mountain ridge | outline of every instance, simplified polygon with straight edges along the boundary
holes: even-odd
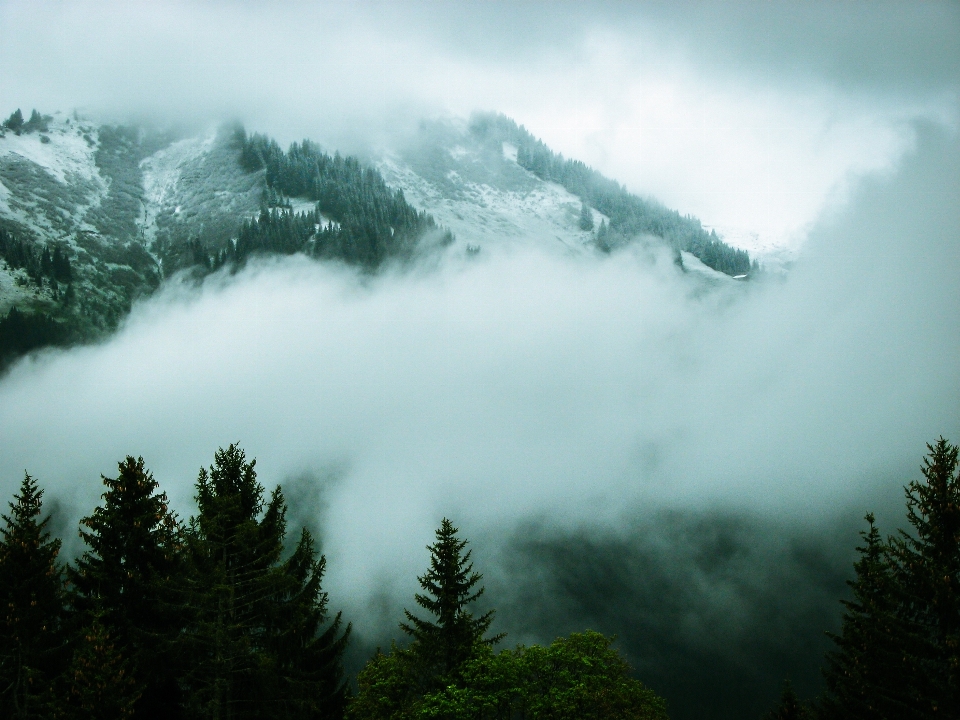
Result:
[[[697,256],[716,271],[745,275],[752,269],[746,252],[726,246],[696,220],[639,197],[584,165],[555,154],[520,125],[502,115],[476,114],[466,123],[424,122],[420,134],[397,151],[362,163],[356,157],[329,154],[308,139],[284,151],[275,141],[232,124],[198,135],[92,122],[75,115],[33,113],[27,122],[17,110],[0,128],[0,368],[33,349],[95,340],[111,333],[137,300],[153,293],[165,279],[182,272],[197,278],[226,266],[239,267],[250,255],[303,253],[319,259],[334,259],[373,272],[390,258],[409,259],[431,248],[451,246],[472,255],[493,242],[541,242],[574,253],[608,252],[629,242],[667,243],[680,266]]]

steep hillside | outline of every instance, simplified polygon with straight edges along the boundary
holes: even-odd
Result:
[[[241,126],[228,126],[194,137],[136,127],[104,125],[65,115],[44,116],[34,111],[26,122],[18,110],[0,128],[0,367],[33,348],[93,340],[112,331],[138,298],[151,294],[165,278],[182,271],[199,278],[224,266],[240,266],[252,255],[302,253],[318,259],[335,259],[373,271],[389,259],[410,259],[430,248],[449,247],[469,255],[495,244],[533,243],[565,253],[597,253],[631,241],[672,248],[678,262],[712,283],[751,271],[749,257],[702,228],[699,221],[635,196],[582,164],[555,155],[521,126],[502,116],[478,115],[469,122],[424,122],[417,137],[368,166],[355,158],[327,154],[308,140],[286,149],[262,134],[249,136]]]

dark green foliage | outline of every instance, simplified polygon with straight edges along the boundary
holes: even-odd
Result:
[[[114,642],[110,632],[96,614],[80,632],[76,644],[76,650],[70,665],[58,686],[56,709],[52,716],[69,720],[121,720],[134,716],[136,704],[140,696],[139,688],[129,670],[129,662],[122,654]]]
[[[901,598],[903,620],[908,630],[918,638],[916,648],[909,661],[908,670],[914,681],[918,709],[932,717],[960,717],[960,475],[958,471],[958,448],[940,437],[928,450],[921,469],[925,481],[911,481],[905,489],[908,521],[913,533],[902,531],[890,542]]]
[[[22,133],[41,132],[46,132],[49,128],[50,116],[42,116],[36,109],[32,110],[30,118],[24,122],[23,114],[18,107],[3,124],[4,128],[11,130],[18,135]]]
[[[400,627],[413,638],[410,650],[425,677],[427,688],[435,681],[443,683],[470,656],[476,643],[491,645],[502,639],[503,634],[485,639],[484,635],[492,624],[494,612],[490,610],[477,618],[466,608],[483,594],[484,587],[475,588],[483,576],[474,571],[470,558],[472,551],[463,552],[468,542],[457,537],[458,529],[445,517],[436,532],[436,542],[427,548],[431,554],[429,570],[417,579],[426,594],[416,594],[415,598],[418,605],[433,616],[434,620],[424,620],[405,610],[408,623],[401,623]]]
[[[536,646],[494,653],[491,646],[503,636],[484,638],[492,620],[492,611],[475,618],[466,609],[484,590],[475,588],[482,576],[473,572],[465,542],[457,537],[458,530],[445,518],[436,533],[436,542],[427,548],[431,551],[431,568],[419,580],[426,593],[416,595],[417,603],[437,619],[433,622],[422,620],[405,610],[407,622],[400,625],[414,640],[406,649],[393,645],[389,654],[377,652],[358,676],[358,694],[352,699],[348,716],[354,720],[495,720],[555,718],[666,720],[665,702],[630,676],[629,666],[611,646],[612,640],[592,631],[558,639],[547,648]]]
[[[40,283],[43,277],[62,283],[69,283],[72,278],[71,263],[67,249],[59,244],[54,245],[52,252],[48,245],[39,250],[33,243],[22,240],[3,228],[0,228],[0,259],[4,260],[11,269],[24,269],[35,283]]]
[[[28,133],[36,131],[41,132],[46,132],[49,128],[49,122],[51,118],[48,116],[42,116],[36,109],[32,110],[30,118],[23,124],[23,131]]]
[[[838,649],[829,655],[824,673],[828,689],[820,703],[823,718],[868,718],[872,719],[953,718],[960,716],[960,525],[960,483],[957,448],[942,438],[930,446],[922,467],[923,481],[911,481],[905,489],[908,521],[913,532],[903,531],[883,544],[870,516],[856,568],[853,600],[846,602],[841,635],[833,637]]]
[[[324,568],[324,557],[317,558],[310,535],[305,530],[293,555],[284,563],[281,558],[286,527],[286,506],[279,486],[264,503],[264,488],[256,481],[255,461],[247,462],[241,449],[234,445],[218,451],[211,469],[201,471],[196,485],[199,514],[191,520],[188,535],[190,560],[194,568],[189,601],[195,612],[187,631],[193,665],[185,680],[188,710],[196,717],[230,718],[263,717],[341,717],[346,699],[346,687],[342,680],[341,659],[349,630],[340,635],[340,614],[323,632],[320,627],[328,621],[327,598],[320,585]]]
[[[43,718],[49,716],[55,678],[62,668],[64,639],[62,625],[63,591],[62,573],[58,560],[61,540],[51,538],[47,528],[50,517],[41,518],[43,492],[32,477],[25,475],[19,491],[10,505],[10,515],[3,515],[0,530],[0,716],[8,718]]]
[[[479,115],[474,118],[471,129],[475,134],[508,140],[518,145],[517,163],[542,179],[559,183],[570,192],[581,197],[584,202],[610,218],[609,226],[602,241],[598,237],[598,245],[605,250],[615,247],[639,235],[650,234],[667,239],[676,250],[689,251],[711,268],[730,275],[748,274],[752,269],[748,253],[723,243],[714,231],[706,232],[699,220],[668,209],[660,203],[631,194],[616,181],[606,178],[580,161],[569,160],[555,153],[521,126],[503,116]]]
[[[73,335],[69,327],[64,323],[56,320],[45,313],[37,313],[25,314],[14,307],[4,316],[0,316],[0,371],[13,360],[31,351],[44,347],[70,344]]]
[[[820,705],[820,715],[825,720],[847,718],[869,720],[919,717],[905,681],[905,653],[915,643],[899,617],[899,595],[893,568],[886,544],[881,539],[872,514],[867,514],[868,530],[860,532],[864,543],[857,548],[861,558],[855,563],[856,578],[848,583],[853,591],[853,599],[842,601],[845,608],[841,634],[829,634],[838,648],[827,655],[824,676],[827,687]]]
[[[236,245],[237,259],[242,259],[247,253],[278,248],[280,252],[307,251],[317,256],[334,258],[369,267],[376,267],[388,258],[410,255],[424,234],[436,232],[443,235],[445,243],[452,241],[452,236],[438,227],[430,215],[418,211],[407,203],[401,191],[390,190],[376,169],[363,167],[355,157],[329,156],[311,142],[294,143],[285,154],[276,142],[261,135],[249,136],[240,128],[235,135],[235,145],[240,148],[240,162],[248,171],[264,170],[267,190],[265,196],[268,205],[283,205],[283,197],[304,197],[317,202],[316,212],[285,222],[269,213],[246,224]],[[321,227],[319,213],[333,221]]]
[[[394,647],[388,656],[378,652],[361,672],[358,679],[359,692],[352,702],[348,716],[355,720],[510,720],[515,717],[536,720],[576,718],[587,720],[667,720],[665,702],[640,682],[630,677],[630,667],[611,646],[612,640],[598,633],[588,631],[555,640],[549,647],[530,646],[494,653],[488,644],[478,643],[460,669],[458,679],[419,698],[408,699],[406,689],[411,681],[409,662],[403,651]]]
[[[185,575],[181,549],[181,529],[169,509],[166,494],[159,491],[157,482],[144,466],[143,459],[129,456],[119,464],[117,478],[102,477],[106,489],[102,503],[90,517],[82,519],[80,533],[88,548],[68,573],[74,587],[73,605],[90,628],[94,618],[109,630],[118,653],[131,662],[126,677],[136,677],[137,689],[143,693],[137,714],[155,717],[173,717],[178,703],[175,680],[184,660],[179,643],[186,618],[182,606],[185,599],[181,591]]]
[[[784,685],[779,703],[764,716],[764,720],[806,720],[811,717],[806,706],[800,701],[788,680]]]

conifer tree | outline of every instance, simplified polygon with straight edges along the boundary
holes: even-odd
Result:
[[[63,594],[62,571],[57,559],[61,544],[58,539],[51,539],[47,526],[51,517],[41,519],[43,491],[29,474],[25,474],[18,493],[10,505],[10,515],[2,515],[3,525],[0,529],[0,716],[12,718],[40,718],[49,715],[52,682],[59,671],[63,655],[63,635],[61,621],[63,610]]]
[[[310,534],[304,529],[296,549],[287,561],[281,562],[286,525],[286,504],[279,486],[264,503],[264,488],[257,480],[254,460],[247,462],[242,448],[234,445],[216,452],[214,466],[200,471],[197,484],[198,515],[191,519],[188,536],[192,566],[191,603],[196,611],[189,630],[194,664],[186,680],[189,709],[198,717],[226,718],[269,717],[342,717],[346,700],[346,687],[342,679],[342,658],[350,628],[341,634],[341,619],[338,613],[326,629],[328,596],[320,588],[326,560],[317,557]]]
[[[407,610],[403,611],[409,623],[401,623],[401,628],[414,639],[410,650],[426,672],[427,679],[433,678],[442,681],[450,677],[471,654],[476,643],[491,645],[502,639],[503,634],[488,638],[483,637],[492,624],[494,611],[490,610],[477,618],[466,608],[483,594],[484,587],[475,588],[483,576],[473,571],[473,565],[470,561],[471,551],[463,552],[468,542],[457,537],[458,529],[445,517],[436,532],[436,543],[427,547],[431,554],[429,570],[417,579],[426,594],[415,594],[416,603],[434,616],[434,620],[421,619]]]
[[[897,561],[898,583],[901,592],[901,614],[919,640],[906,668],[915,687],[917,709],[936,717],[960,717],[960,475],[958,471],[958,448],[941,437],[928,450],[921,469],[924,481],[911,481],[905,489],[908,522],[912,527],[912,534],[902,530],[891,542],[893,555]]]
[[[905,655],[915,643],[900,615],[899,591],[896,585],[895,570],[886,545],[881,538],[873,515],[867,513],[868,530],[860,532],[864,543],[857,548],[861,558],[855,563],[856,578],[848,583],[853,591],[853,599],[841,601],[845,607],[840,635],[829,634],[838,648],[828,654],[824,677],[828,688],[820,701],[820,715],[823,720],[876,720],[923,717],[914,706],[905,678]]]
[[[777,706],[765,715],[764,720],[807,720],[810,716],[805,705],[798,698],[789,681],[785,681],[780,700]]]
[[[18,135],[21,133],[24,123],[23,113],[22,112],[18,107],[4,123],[5,127],[13,131]]]
[[[594,227],[594,220],[593,215],[589,207],[584,200],[582,204],[579,222],[580,229],[584,231],[591,231]]]
[[[103,624],[99,613],[94,613],[80,633],[75,653],[59,690],[58,706],[54,716],[71,720],[120,720],[134,716],[136,703],[140,695],[138,684],[129,670],[129,662],[117,647],[109,631]]]
[[[182,587],[184,574],[181,533],[177,520],[169,509],[167,497],[146,467],[142,458],[128,457],[118,464],[117,478],[102,477],[107,490],[102,496],[103,504],[81,522],[81,536],[89,548],[68,572],[74,587],[73,604],[87,626],[95,616],[110,632],[118,652],[131,662],[128,674],[136,677],[141,696],[137,709],[139,717],[174,717],[179,700],[176,679],[182,660],[181,634],[185,623]]]

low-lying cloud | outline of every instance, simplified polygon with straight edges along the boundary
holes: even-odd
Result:
[[[103,344],[24,360],[0,381],[0,491],[9,498],[27,468],[58,502],[68,529],[98,501],[100,473],[110,474],[124,454],[142,455],[183,516],[190,514],[194,479],[216,448],[237,440],[257,462],[262,482],[289,486],[294,516],[314,526],[323,540],[332,603],[354,621],[360,646],[390,638],[400,605],[409,605],[432,533],[443,515],[451,516],[475,542],[491,582],[504,589],[500,603],[517,639],[555,632],[577,622],[577,606],[609,632],[625,632],[632,660],[643,668],[659,657],[723,657],[722,643],[696,656],[630,639],[638,607],[703,617],[703,608],[743,607],[738,623],[762,622],[750,608],[797,604],[794,587],[758,592],[747,561],[705,566],[728,568],[735,581],[717,582],[684,562],[713,545],[677,527],[724,527],[733,518],[745,523],[728,546],[748,549],[777,531],[801,540],[781,544],[791,552],[814,537],[817,561],[798,560],[798,577],[834,590],[851,547],[825,551],[823,537],[851,537],[865,509],[879,509],[886,529],[899,521],[900,487],[916,473],[925,440],[960,437],[960,335],[958,331],[960,155],[956,136],[929,125],[917,125],[917,147],[894,175],[878,176],[860,186],[849,207],[823,219],[812,233],[807,254],[787,278],[707,289],[693,276],[679,274],[668,254],[627,249],[607,257],[568,257],[520,251],[483,253],[473,260],[447,256],[437,268],[397,268],[372,277],[302,258],[258,261],[235,276],[213,276],[200,288],[172,285],[137,307],[119,333]],[[568,584],[594,562],[572,563],[570,552],[601,562],[611,548],[633,548],[634,568],[651,567],[645,538],[665,542],[676,561],[649,573],[667,587],[700,577],[690,605],[619,602],[643,595],[643,578],[633,577],[605,609]],[[527,608],[520,601],[539,571],[552,591]],[[820,621],[827,592],[814,589],[799,615]],[[769,579],[788,571],[753,549]],[[759,660],[746,640],[729,651]]]

